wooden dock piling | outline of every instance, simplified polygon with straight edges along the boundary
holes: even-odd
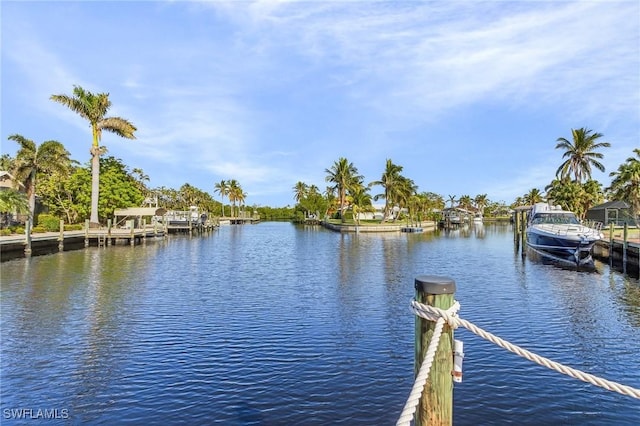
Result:
[[[453,409],[453,380],[452,376],[453,366],[453,330],[445,322],[438,346],[424,390],[415,414],[415,426],[437,425],[443,426],[452,425]],[[415,278],[416,300],[417,302],[443,309],[448,309],[453,305],[456,286],[453,280],[446,277],[425,275]],[[417,316],[415,327],[415,375],[417,375],[423,360],[435,328],[436,323]]]
[[[58,249],[60,252],[64,251],[64,220],[61,219],[59,222],[59,230],[58,245]]]
[[[31,233],[32,225],[32,221],[31,219],[27,219],[25,223],[25,247],[24,252],[26,257],[30,257],[32,253],[32,242]]]

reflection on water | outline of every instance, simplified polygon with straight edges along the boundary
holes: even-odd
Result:
[[[640,388],[640,287],[637,281],[597,261],[592,271],[578,271],[514,254],[511,226],[486,224],[453,231],[416,234],[343,234],[284,223],[266,223],[250,226],[230,226],[203,237],[178,236],[146,247],[123,246],[88,249],[2,263],[1,306],[1,409],[21,407],[69,409],[72,423],[297,424],[394,424],[413,383],[413,317],[409,310],[416,275],[445,275],[455,278],[464,318],[516,344],[573,367]],[[455,335],[465,341],[465,380],[454,389],[456,424],[635,424],[640,405],[633,400],[543,369],[459,328]]]

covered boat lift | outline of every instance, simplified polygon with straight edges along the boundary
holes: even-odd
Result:
[[[114,212],[114,226],[118,226],[122,222],[128,219],[135,219],[134,226],[135,228],[142,227],[144,218],[150,217],[153,222],[160,222],[167,212],[167,210],[163,208],[153,207],[131,207],[133,208],[117,209]]]

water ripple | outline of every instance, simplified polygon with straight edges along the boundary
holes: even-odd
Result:
[[[1,373],[2,407],[67,408],[76,424],[219,424],[240,425],[303,424],[394,424],[413,383],[414,317],[408,312],[415,276],[426,274],[447,275],[455,279],[462,317],[512,342],[540,354],[594,374],[640,387],[640,296],[639,283],[598,264],[596,273],[578,273],[515,256],[508,227],[486,227],[483,233],[464,235],[398,234],[338,234],[318,228],[299,228],[285,223],[266,223],[255,226],[224,227],[208,237],[177,237],[145,247],[96,248],[2,263],[1,297],[2,367]],[[636,424],[640,407],[636,402],[540,367],[460,329],[455,334],[465,342],[464,383],[455,386],[455,424]]]

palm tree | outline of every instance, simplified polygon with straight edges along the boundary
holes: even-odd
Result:
[[[12,167],[14,159],[8,154],[2,154],[0,157],[0,170],[4,171],[8,171],[12,169],[14,167]]]
[[[472,198],[468,195],[463,195],[459,198],[458,203],[459,201],[459,206],[465,209],[469,210],[472,206]]]
[[[455,196],[456,195],[448,195],[448,200],[450,203],[450,207],[453,208],[454,204],[457,200]]]
[[[373,211],[372,200],[372,196],[368,193],[370,189],[369,187],[365,186],[360,182],[360,183],[352,185],[349,191],[349,195],[347,197],[352,207],[352,211],[354,222],[355,220],[356,226],[360,224],[359,218],[359,214],[362,210],[362,212]]]
[[[414,182],[414,181],[408,178],[401,176],[398,184],[394,193],[394,203],[398,206],[399,210],[398,212],[400,213],[404,207],[407,207],[410,199],[417,191],[417,187]],[[394,217],[394,222],[399,218],[399,214]]]
[[[33,220],[35,211],[35,202],[37,178],[38,174],[47,173],[51,173],[55,171],[64,171],[71,164],[70,155],[61,143],[53,140],[43,142],[39,147],[32,141],[18,134],[14,134],[7,138],[16,142],[20,145],[13,166],[13,173],[16,177],[16,179],[24,183],[29,204],[30,216]]]
[[[532,188],[527,194],[525,194],[523,198],[525,203],[531,205],[544,201],[544,198],[541,192],[536,188]]]
[[[293,188],[294,192],[294,198],[296,202],[298,202],[306,196],[309,188],[307,184],[299,180]]]
[[[99,158],[103,151],[100,146],[103,129],[128,139],[135,139],[134,133],[137,129],[134,125],[124,118],[116,117],[105,117],[111,105],[108,93],[101,93],[95,94],[85,90],[79,86],[74,86],[73,95],[52,95],[50,99],[68,107],[90,123],[92,131],[92,145],[90,150],[92,171],[91,204],[90,223],[98,224],[99,174],[100,176],[100,167]]]
[[[242,217],[246,217],[245,202],[248,195],[247,193],[240,189],[236,198],[239,204],[239,213],[242,212]]]
[[[390,209],[393,205],[394,201],[393,197],[397,194],[402,177],[400,173],[403,169],[403,167],[395,164],[389,159],[387,159],[385,170],[382,175],[380,180],[371,182],[369,185],[378,185],[383,187],[384,193],[375,195],[373,199],[377,201],[378,199],[383,198],[385,202],[383,218],[381,222],[384,223],[387,219],[389,217]]]
[[[144,203],[151,203],[151,200],[149,188],[148,189],[147,184],[150,180],[149,176],[140,168],[132,168],[131,174],[135,181],[137,186],[145,197]]]
[[[237,200],[238,202],[242,197],[242,189],[238,181],[233,179],[228,182],[229,189],[228,194],[229,199],[232,204],[231,211],[231,216],[233,219],[235,212],[235,208]]]
[[[228,184],[225,180],[221,180],[220,182],[215,184],[214,187],[214,193],[218,193],[221,197],[222,211],[222,217],[224,217],[224,197],[228,195],[229,193],[229,188]]]
[[[480,214],[484,214],[484,209],[488,202],[487,194],[480,194],[475,196],[473,200],[473,201]]]
[[[564,149],[565,151],[562,158],[567,158],[556,171],[556,176],[561,178],[569,176],[573,174],[575,181],[582,182],[583,178],[591,179],[591,165],[604,173],[605,167],[597,160],[603,158],[602,154],[595,151],[601,148],[609,147],[611,143],[605,142],[597,142],[603,135],[599,133],[593,133],[593,131],[585,128],[581,128],[576,130],[572,129],[572,134],[573,140],[570,141],[562,137],[557,139],[556,149]]]
[[[2,213],[2,220],[1,224],[3,227],[9,225],[8,221],[9,217],[8,213],[16,213],[20,214],[25,212],[29,212],[29,203],[24,194],[12,188],[10,188],[0,191],[0,213]]]
[[[341,157],[333,165],[330,169],[324,169],[328,176],[326,176],[326,181],[334,183],[337,191],[339,203],[339,211],[341,219],[341,222],[345,223],[344,210],[346,199],[347,191],[353,186],[355,182],[361,182],[362,176],[358,175],[357,168],[345,158]]]
[[[547,200],[554,205],[559,205],[564,209],[574,212],[577,216],[582,217],[583,212],[582,205],[582,201],[584,194],[584,190],[579,182],[571,180],[567,177],[563,179],[555,179],[548,185],[545,188]]]
[[[330,213],[334,211],[336,203],[336,188],[332,186],[327,186],[324,193],[325,194],[325,198],[327,201],[327,208],[324,215],[325,217],[329,215]]]
[[[626,162],[619,166],[618,170],[609,174],[613,179],[610,186],[607,190],[611,193],[612,198],[627,202],[631,208],[634,215],[640,214],[640,147],[633,150],[636,156],[627,158]]]

